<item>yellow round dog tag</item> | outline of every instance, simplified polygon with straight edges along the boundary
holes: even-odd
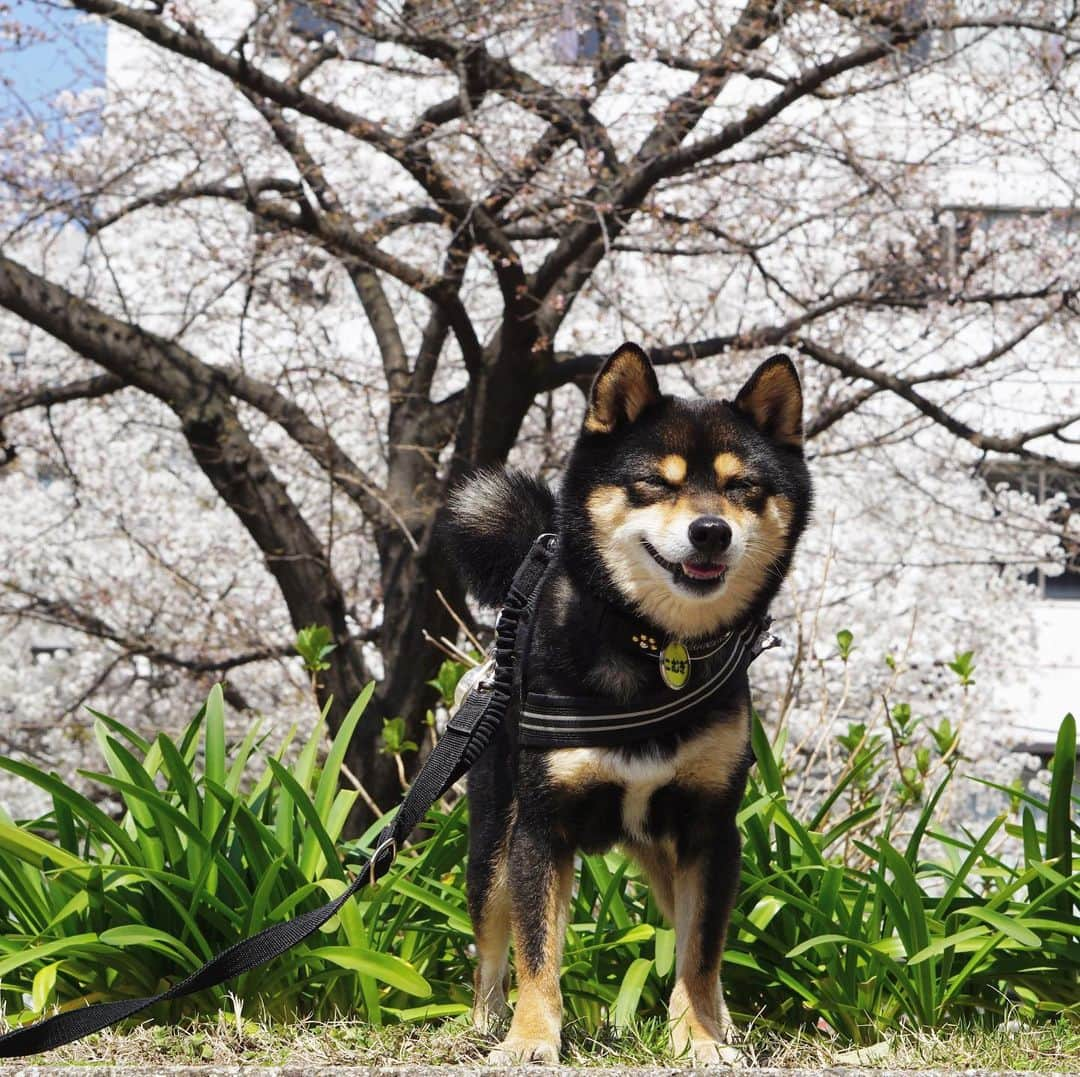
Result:
[[[673,690],[681,690],[688,683],[690,675],[690,659],[687,649],[681,642],[674,641],[667,644],[660,655],[660,668],[661,676],[665,684]]]

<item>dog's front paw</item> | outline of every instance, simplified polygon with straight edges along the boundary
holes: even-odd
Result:
[[[696,1022],[692,1023],[684,1018],[673,1021],[670,1028],[672,1054],[677,1058],[682,1058],[695,1065],[737,1068],[746,1065],[746,1059],[742,1051],[733,1045],[736,1039],[736,1034],[725,1009],[715,1025],[703,1025]]]
[[[535,1063],[553,1065],[558,1063],[559,1055],[559,1043],[546,1040],[520,1038],[510,1035],[488,1055],[488,1064],[494,1066],[512,1066],[524,1063]]]
[[[716,1040],[695,1038],[691,1045],[691,1057],[694,1064],[704,1066],[722,1066],[730,1068],[741,1068],[746,1065],[746,1059],[742,1052],[736,1047]]]
[[[504,999],[497,999],[484,1004],[478,1002],[474,1003],[472,1014],[472,1022],[475,1030],[486,1035],[492,1035],[505,1025],[510,1015],[510,1010]]]

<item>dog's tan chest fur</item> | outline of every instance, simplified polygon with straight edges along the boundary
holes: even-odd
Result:
[[[731,779],[744,757],[748,736],[748,716],[743,714],[725,718],[681,744],[674,754],[662,756],[647,751],[632,755],[610,748],[568,748],[552,750],[545,755],[549,777],[556,784],[574,791],[584,791],[594,785],[616,785],[622,789],[622,825],[628,838],[645,840],[645,826],[650,800],[657,790],[670,785],[693,791],[722,794],[729,788]]]

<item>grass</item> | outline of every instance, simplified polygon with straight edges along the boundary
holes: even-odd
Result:
[[[358,1020],[304,1021],[284,1025],[250,1020],[239,1006],[231,1012],[168,1027],[144,1024],[121,1033],[111,1031],[51,1053],[51,1065],[168,1066],[182,1065],[315,1067],[319,1066],[482,1065],[495,1039],[474,1032],[459,1020],[436,1025],[397,1025],[380,1028]],[[895,1034],[871,1048],[853,1050],[837,1039],[811,1033],[784,1034],[751,1024],[741,1045],[748,1065],[785,1069],[821,1070],[839,1066],[856,1066],[862,1069],[974,1069],[1055,1072],[1074,1070],[1080,1057],[1080,1022],[1072,1018],[1034,1026],[1012,1020],[992,1030],[952,1026],[929,1032],[911,1030]],[[570,1023],[564,1033],[563,1065],[578,1067],[672,1067],[662,1021],[643,1021],[632,1033],[606,1028],[593,1035]]]
[[[786,796],[785,749],[754,723],[755,767],[738,818],[744,838],[742,885],[728,938],[724,976],[731,1013],[748,1034],[748,1058],[777,1064],[817,1051],[813,1066],[966,1042],[1011,1052],[1030,1037],[1035,1055],[1056,1057],[1056,1019],[1069,1012],[1073,1051],[1080,1059],[1080,834],[1072,791],[1077,731],[1071,715],[1061,725],[1049,798],[1002,788],[1002,813],[979,834],[945,834],[934,828],[935,809],[949,782],[962,780],[948,734],[938,748],[948,765],[905,814],[883,810],[868,778],[890,753],[864,735],[853,739],[850,762],[825,800],[807,817],[796,816]],[[49,791],[54,807],[39,820],[17,822],[0,815],[0,1008],[12,1026],[101,999],[149,995],[234,941],[338,894],[380,826],[355,843],[339,840],[356,792],[340,786],[340,761],[369,694],[360,697],[328,751],[317,728],[287,767],[284,744],[271,751],[254,728],[240,745],[226,746],[222,692],[218,688],[176,743],[161,735],[150,743],[115,719],[99,716],[95,730],[107,768],[93,778],[125,802],[124,818],[114,821],[56,777],[0,756],[0,766]],[[464,895],[466,804],[430,815],[425,836],[401,852],[391,875],[363,891],[313,939],[229,984],[159,1009],[155,1017],[184,1029],[139,1027],[131,1043],[229,1058],[248,1050],[268,1063],[309,1049],[343,1051],[342,1061],[390,1061],[420,1034],[428,1061],[478,1061],[489,1046],[461,1023],[471,1003],[472,939]],[[583,857],[570,915],[562,978],[571,1062],[632,1064],[665,1059],[663,1021],[673,978],[674,932],[662,920],[636,865],[614,852]],[[104,1036],[93,1050],[125,1052],[124,1037]],[[1019,848],[1018,859],[1003,860],[996,850],[1003,835]],[[87,1058],[82,1043],[62,1057]],[[930,772],[916,767],[906,789]],[[1040,1021],[1050,1030],[1017,1033]],[[248,1000],[239,1018],[234,997]]]

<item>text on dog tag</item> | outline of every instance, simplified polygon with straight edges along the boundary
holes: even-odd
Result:
[[[680,690],[688,683],[690,675],[690,659],[687,649],[681,642],[673,641],[666,645],[660,655],[660,670],[662,679],[667,686],[674,690]]]

